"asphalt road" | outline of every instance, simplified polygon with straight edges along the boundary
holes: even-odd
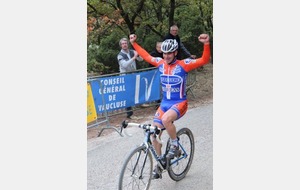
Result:
[[[167,172],[163,173],[162,179],[152,180],[150,188],[152,190],[188,190],[192,189],[203,190],[213,190],[213,104],[211,103],[195,108],[189,109],[187,113],[180,120],[175,122],[176,127],[179,129],[185,126],[191,129],[194,135],[195,145],[195,152],[192,165],[187,175],[183,180],[176,182],[169,177]],[[122,165],[123,160],[133,147],[141,144],[143,139],[143,131],[138,128],[128,128],[127,131],[134,136],[130,137],[122,137],[115,131],[108,135],[88,140],[87,146],[87,190],[116,190],[118,187],[118,180]],[[168,133],[164,132],[162,139],[166,141]],[[156,163],[154,160],[154,166]]]

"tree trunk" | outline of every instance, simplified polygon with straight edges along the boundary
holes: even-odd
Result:
[[[170,0],[170,6],[169,21],[169,27],[171,27],[174,23],[175,25],[174,20],[175,6],[175,0]]]

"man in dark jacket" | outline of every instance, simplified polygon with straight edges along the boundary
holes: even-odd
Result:
[[[178,52],[176,58],[180,60],[182,59],[189,58],[196,58],[196,56],[194,55],[190,55],[192,54],[188,51],[180,40],[180,38],[178,34],[178,26],[176,25],[172,25],[170,28],[170,30],[168,34],[167,34],[163,40],[164,42],[167,39],[176,39],[177,42],[179,46],[178,47]]]
[[[163,52],[161,50],[161,46],[162,42],[156,42],[156,46],[154,50],[149,54],[154,57],[158,57],[163,58]],[[155,67],[153,65],[149,64],[149,67]]]
[[[162,53],[161,46],[162,42],[156,42],[156,46],[154,50],[150,53],[151,56],[156,57],[163,58],[163,51]],[[159,100],[155,101],[157,104],[155,107],[156,110],[159,106],[161,101],[162,100]],[[150,63],[148,67],[155,67],[152,65]]]

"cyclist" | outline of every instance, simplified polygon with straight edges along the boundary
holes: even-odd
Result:
[[[135,42],[138,37],[134,34],[130,34],[130,40],[131,44],[141,57],[146,61],[159,69],[163,94],[162,100],[160,106],[157,110],[154,117],[153,124],[154,125],[160,128],[166,128],[168,134],[171,140],[171,146],[169,151],[167,157],[171,159],[180,155],[175,125],[173,123],[174,121],[179,119],[186,113],[188,105],[186,94],[186,81],[188,72],[209,63],[210,57],[209,34],[203,34],[199,35],[198,40],[204,44],[204,49],[202,57],[197,59],[192,59],[188,58],[183,60],[177,60],[176,56],[178,52],[178,44],[176,40],[172,39],[164,40],[161,46],[161,49],[163,53],[163,58],[157,57],[153,57],[139,45]],[[161,155],[161,146],[156,139],[152,139],[154,147],[158,155]],[[161,178],[161,173],[156,166],[156,168],[153,172],[153,179]]]

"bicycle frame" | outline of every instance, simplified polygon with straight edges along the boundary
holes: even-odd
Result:
[[[155,134],[155,131],[154,133],[149,131],[150,130],[146,130],[145,133],[144,137],[144,141],[143,141],[142,145],[146,147],[146,156],[144,161],[143,166],[145,165],[145,161],[147,157],[147,153],[148,153],[150,149],[151,154],[152,154],[159,165],[162,169],[168,169],[166,163],[163,162],[166,162],[161,159],[163,158],[167,155],[168,147],[165,148],[165,153],[164,151],[163,157],[158,156],[155,149],[152,144],[151,139],[152,138],[150,138],[152,134]],[[174,160],[169,164],[172,165],[176,163],[182,159],[186,158],[188,155],[184,148],[178,140],[179,147],[180,146],[183,151],[183,152],[182,156],[179,157]],[[143,172],[143,169],[142,170]]]
[[[151,139],[151,137],[150,139],[152,133],[150,131],[146,131],[145,134],[145,136],[143,144],[146,148],[147,154],[149,150],[150,150],[150,151],[154,157],[155,159],[159,164],[161,168],[165,168],[164,163],[163,165],[162,161],[157,154],[155,149],[152,144]]]
[[[170,165],[172,165],[181,160],[182,159],[187,158],[188,155],[184,148],[178,140],[178,143],[181,148],[182,151],[183,149],[184,154],[175,160],[170,163]]]

